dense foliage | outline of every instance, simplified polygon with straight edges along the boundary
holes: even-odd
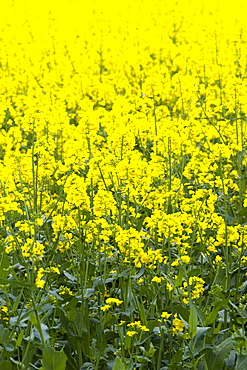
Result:
[[[1,3],[0,20],[0,282],[0,370],[75,370],[188,369],[211,370],[228,369],[247,370],[246,304],[247,300],[247,200],[246,196],[247,86],[247,50],[246,1],[236,1],[232,4],[223,1],[181,0],[92,1],[76,0],[7,0]]]

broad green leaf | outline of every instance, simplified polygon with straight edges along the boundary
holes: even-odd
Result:
[[[195,268],[197,269],[193,269],[188,272],[188,277],[198,276],[200,273],[201,272],[199,268]]]
[[[216,278],[215,282],[216,286],[217,284],[221,286],[222,284],[222,280],[223,282],[226,275],[226,270],[225,268],[221,268],[218,272]]]
[[[209,353],[208,360],[208,364],[207,364],[210,369],[211,370],[218,370],[224,366],[226,361],[229,356],[230,352],[231,351],[233,347],[233,343],[232,338],[227,338],[217,346],[216,346],[214,350]]]
[[[86,290],[86,294],[84,296],[85,299],[87,299],[93,296],[95,292],[95,288],[89,288],[87,289]]]
[[[204,326],[207,326],[211,324],[215,321],[219,311],[222,308],[220,307],[215,307],[205,319],[204,322]]]
[[[131,337],[127,335],[125,341],[125,347],[128,349],[130,349],[131,345]]]
[[[114,362],[112,370],[126,370],[125,364],[121,358],[116,358]]]
[[[47,325],[38,322],[38,319],[34,312],[31,311],[29,314],[31,323],[32,323],[35,328],[37,332],[40,336],[40,341],[43,336],[45,342],[50,338],[49,334],[49,330]],[[41,332],[42,330],[42,334]]]
[[[53,348],[49,346],[45,346],[43,350],[43,366],[44,370],[64,370],[66,369],[66,365],[67,357],[64,353],[63,351],[57,351]]]
[[[181,368],[181,366],[179,365],[182,361],[183,351],[180,349],[178,349],[175,353],[171,361],[170,368],[172,370],[180,370]]]
[[[63,273],[68,279],[68,281],[75,282],[77,281],[77,278],[66,271],[64,269]]]
[[[187,322],[189,321],[189,310],[188,308],[183,306],[180,304],[174,304],[174,311],[181,315],[183,319]]]
[[[40,331],[40,330],[34,327],[32,329],[32,334],[37,338],[42,342],[43,338],[45,343],[49,340],[50,337],[49,332],[47,325],[46,325],[42,323],[41,324],[41,332]],[[42,335],[41,333],[42,332]]]
[[[74,321],[76,318],[76,309],[74,308],[68,311],[68,320],[70,321]]]
[[[66,304],[65,308],[67,312],[69,309],[75,308],[78,302],[78,299],[75,297],[74,296],[68,304]]]
[[[230,354],[227,360],[226,359],[226,364],[229,370],[230,369],[234,369],[235,364],[236,360],[236,352],[235,350],[231,350]]]
[[[191,357],[191,355],[192,353],[194,357],[198,355],[204,348],[204,338],[206,334],[206,332],[211,328],[209,327],[197,327],[197,329],[196,336],[192,338],[190,342],[189,343],[188,347],[186,347],[184,352],[183,359],[186,360],[186,359]]]
[[[193,346],[193,355],[195,356],[200,353],[200,352],[203,348],[204,342],[204,338],[206,334],[206,332],[211,328],[209,327],[198,327],[197,330],[196,337],[195,335]]]
[[[235,370],[246,370],[247,368],[247,356],[245,355],[242,355],[238,356],[235,368]]]
[[[197,321],[197,311],[195,306],[192,302],[190,305],[189,326],[189,332],[192,338],[193,337],[196,335]]]
[[[9,330],[6,328],[1,324],[0,327],[0,343],[4,346],[6,347],[7,346],[9,342],[9,338],[10,334]]]

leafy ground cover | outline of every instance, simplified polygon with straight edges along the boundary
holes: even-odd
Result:
[[[233,2],[184,0],[173,2],[165,0],[109,1],[6,0],[1,6],[0,19],[0,280],[0,370],[80,370],[87,369],[112,370],[247,369],[246,305],[247,297],[247,202],[246,198],[247,62],[246,1]]]

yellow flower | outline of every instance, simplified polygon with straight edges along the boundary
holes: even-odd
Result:
[[[127,336],[131,337],[135,335],[135,334],[139,334],[138,333],[137,331],[127,331],[126,334]]]
[[[106,311],[110,309],[111,307],[112,306],[107,304],[105,305],[100,308],[100,309],[105,312]]]
[[[73,292],[70,290],[71,289],[65,286],[61,285],[59,289],[59,294],[62,295],[66,294],[73,295]]]
[[[8,312],[8,307],[6,306],[2,306],[0,307],[1,311],[2,311],[6,313]]]
[[[179,259],[176,260],[171,263],[171,267],[172,265],[174,267],[179,266]]]
[[[167,289],[170,291],[174,290],[173,289],[173,287],[170,283],[166,282],[168,283],[165,285],[167,285]]]
[[[43,288],[45,284],[45,281],[44,280],[40,280],[36,279],[35,284],[38,288]]]
[[[188,255],[185,255],[181,256],[181,261],[186,264],[188,264],[190,261],[190,257]]]
[[[45,272],[44,268],[40,268],[37,273],[36,279],[35,281],[35,285],[39,288],[43,288],[45,284],[45,280],[42,280],[43,277]]]
[[[122,303],[124,302],[120,300],[115,298],[108,298],[107,297],[106,302],[107,305],[111,305],[116,304],[118,306]]]
[[[183,321],[177,318],[177,314],[174,315],[173,325],[173,329],[172,327],[173,333],[173,334],[177,334],[178,332],[182,332],[184,328],[184,324]]]
[[[136,321],[131,323],[130,323],[126,326],[131,327],[135,327],[136,329],[140,329],[142,331],[149,331],[149,330],[146,326],[141,324],[141,321]]]
[[[160,277],[154,276],[152,280],[151,281],[153,282],[160,283],[162,279]]]
[[[36,223],[38,226],[42,226],[43,224],[43,219],[42,218],[38,218],[37,220],[36,218]]]
[[[218,255],[216,255],[215,260],[215,262],[216,264],[221,262],[222,261],[222,257]]]
[[[161,317],[165,319],[166,320],[168,320],[171,315],[172,314],[168,314],[170,313],[164,311],[163,313],[162,311]]]
[[[138,284],[140,284],[145,280],[143,278],[139,278],[137,281]]]

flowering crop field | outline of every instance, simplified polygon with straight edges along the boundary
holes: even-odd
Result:
[[[190,369],[207,370],[247,370],[247,212],[246,177],[247,159],[247,5],[245,1],[161,0],[91,0],[6,0],[1,2],[0,21],[0,312],[0,370],[146,370],[171,370]]]

